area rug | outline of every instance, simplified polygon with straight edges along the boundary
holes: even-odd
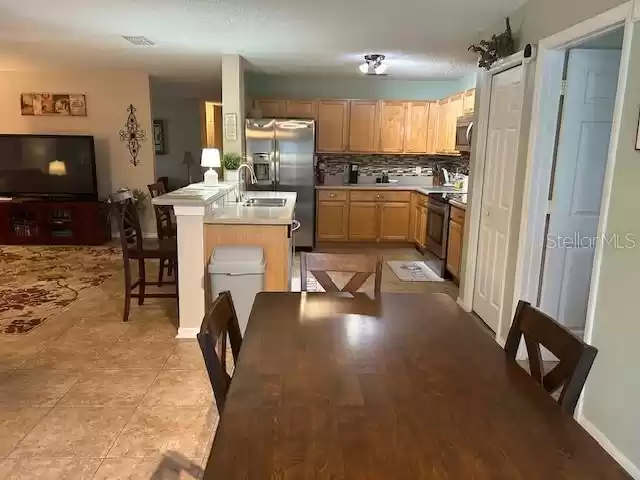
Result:
[[[422,261],[387,261],[387,263],[396,276],[403,282],[443,282],[444,280],[440,277]]]
[[[79,299],[84,292],[103,283],[108,278],[122,270],[122,257],[119,249],[111,247],[64,247],[42,246],[2,246],[0,250],[0,334],[25,334],[42,324]]]

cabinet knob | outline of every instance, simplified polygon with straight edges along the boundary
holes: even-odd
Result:
[[[336,194],[335,193],[331,193],[330,192],[329,197],[333,197],[332,198],[336,196]]]
[[[382,195],[378,194],[377,193],[376,198],[382,198]]]

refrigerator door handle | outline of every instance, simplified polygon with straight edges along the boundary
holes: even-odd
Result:
[[[279,142],[276,137],[275,144],[275,184],[277,187],[280,183],[280,151]]]

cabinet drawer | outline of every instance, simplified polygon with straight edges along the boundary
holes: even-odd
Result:
[[[347,201],[347,196],[348,192],[345,190],[318,190],[318,201],[340,201],[344,202]]]
[[[451,205],[450,219],[455,222],[461,225],[461,226],[464,225],[465,214],[465,210],[452,206]]]
[[[355,190],[350,192],[350,201],[369,202],[409,202],[411,197],[411,192],[407,191],[370,190]]]

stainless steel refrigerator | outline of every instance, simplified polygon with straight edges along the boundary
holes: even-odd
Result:
[[[296,231],[294,240],[296,248],[312,248],[314,243],[315,209],[314,178],[315,120],[276,119],[246,119],[246,154],[252,160],[257,180],[256,184],[247,186],[251,189],[297,192],[295,217],[300,223],[300,228]]]

